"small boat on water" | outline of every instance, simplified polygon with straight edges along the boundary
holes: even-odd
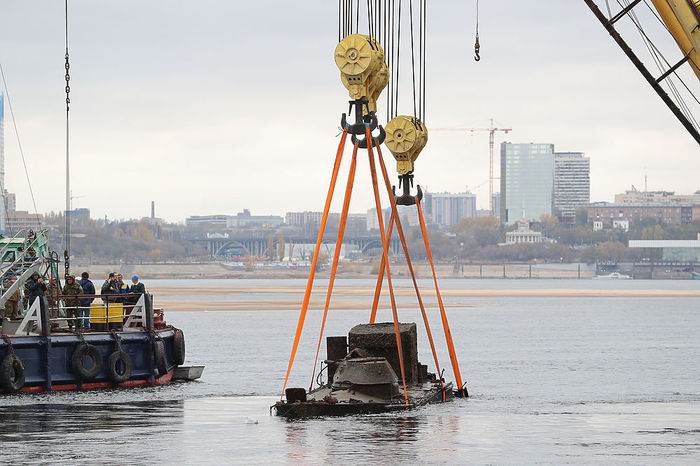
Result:
[[[76,308],[65,304],[76,297],[57,295],[55,303],[49,303],[45,295],[29,301],[21,298],[21,292],[32,278],[37,275],[47,282],[50,276],[59,281],[58,255],[49,249],[47,232],[20,231],[11,238],[0,237],[0,308],[16,311],[18,318],[3,317],[0,335],[0,393],[86,390],[104,388],[130,388],[149,385],[163,385],[178,380],[194,380],[202,375],[203,366],[185,367],[185,341],[183,331],[167,323],[162,309],[154,308],[151,294],[93,295],[80,295],[81,299],[93,302],[81,308],[87,311],[88,317],[69,317]],[[80,328],[85,320],[89,320],[89,328]]]
[[[622,274],[618,272],[612,272],[612,273],[605,275],[598,275],[593,278],[597,279],[631,279],[632,277],[628,275]]]
[[[284,400],[278,402],[270,408],[279,416],[290,418],[302,418],[326,416],[340,416],[356,414],[374,414],[412,409],[432,403],[438,403],[452,400],[455,395],[452,383],[446,383],[436,375],[428,372],[427,367],[418,361],[416,323],[400,323],[400,330],[406,377],[406,393],[397,374],[400,370],[393,323],[359,324],[350,330],[348,337],[327,337],[327,358],[324,362],[325,366],[318,374],[317,381],[320,386],[308,392],[303,388],[286,388]],[[326,383],[319,382],[326,371]]]

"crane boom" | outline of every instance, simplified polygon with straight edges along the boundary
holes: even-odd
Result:
[[[696,0],[651,0],[655,8],[693,70],[700,80],[700,1]]]
[[[672,66],[658,77],[654,77],[616,29],[614,25],[617,21],[631,13],[642,0],[633,0],[618,13],[610,18],[606,17],[597,5],[595,0],[583,0],[621,49],[685,128],[699,145],[700,143],[700,132],[689,118],[669,96],[660,84],[686,62],[690,62],[696,74],[700,78],[697,69],[699,63],[695,57],[699,49],[693,47],[693,40],[700,41],[700,30],[698,30],[698,21],[700,17],[700,2],[696,0],[652,0],[667,27],[685,55],[679,62]],[[691,27],[693,20],[690,15],[694,18],[695,27],[686,31],[685,27]]]

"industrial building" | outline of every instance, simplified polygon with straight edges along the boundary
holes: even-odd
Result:
[[[628,228],[643,219],[654,219],[659,223],[671,225],[685,224],[693,222],[693,214],[694,206],[687,204],[624,204],[601,202],[589,204],[588,211],[588,222],[599,228],[615,228],[616,224],[621,225],[626,223]]]
[[[700,262],[700,233],[697,240],[629,240],[629,248],[637,248],[661,250],[661,257],[663,261],[676,262]]]

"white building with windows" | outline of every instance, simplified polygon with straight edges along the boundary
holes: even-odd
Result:
[[[562,223],[575,224],[577,209],[587,207],[590,202],[590,159],[580,152],[556,152],[554,158],[554,174],[553,205],[554,213]]]
[[[458,193],[452,193],[445,192],[441,193],[430,193],[430,196],[426,196],[426,201],[431,203],[429,211],[432,213],[432,223],[446,227],[450,227],[459,224],[463,218],[473,218],[477,216],[476,201],[476,195],[470,192]]]
[[[506,232],[505,236],[506,238],[505,245],[522,244],[522,243],[531,244],[542,243],[546,240],[542,233],[542,232],[531,230],[529,221],[519,221],[517,225],[517,230]]]

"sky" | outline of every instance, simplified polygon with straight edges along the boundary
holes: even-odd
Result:
[[[93,217],[136,218],[148,215],[152,199],[159,217],[181,222],[187,215],[234,214],[246,208],[254,214],[283,214],[287,211],[322,210],[336,148],[340,113],[346,111],[348,99],[332,57],[337,40],[337,2],[326,0],[299,2],[260,0],[253,2],[136,0],[108,1],[70,0],[71,84],[71,149],[73,206],[91,208]],[[695,143],[602,28],[582,0],[518,0],[482,1],[480,8],[481,62],[473,61],[475,4],[464,0],[428,0],[426,124],[429,128],[487,127],[490,118],[513,131],[495,141],[554,143],[557,151],[583,151],[591,158],[591,200],[609,200],[632,185],[642,189],[646,172],[649,188],[688,192],[700,189],[700,154]],[[64,57],[63,2],[55,0],[0,0],[0,53],[39,213],[64,209]],[[416,164],[416,182],[434,191],[475,191],[480,209],[488,205],[488,134],[434,131]],[[6,111],[6,185],[17,194],[18,209],[33,210],[14,134]],[[373,202],[366,159],[360,159],[350,211],[365,212]],[[409,81],[401,81],[399,112],[412,113]],[[349,156],[345,158],[333,209],[339,211]],[[659,36],[671,58],[679,55],[671,43]],[[411,70],[405,58],[400,73],[408,79]]]

